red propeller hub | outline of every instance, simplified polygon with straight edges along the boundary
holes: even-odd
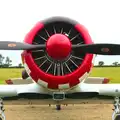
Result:
[[[46,48],[48,55],[54,59],[59,60],[65,59],[68,55],[69,57],[69,55],[71,51],[71,43],[68,37],[62,34],[55,34],[53,35],[48,39],[46,44]]]

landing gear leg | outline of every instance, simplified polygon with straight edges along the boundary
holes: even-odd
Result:
[[[56,105],[56,110],[61,110],[61,105],[59,104]]]
[[[5,111],[3,101],[0,97],[0,120],[6,120],[4,112]]]
[[[120,102],[119,97],[115,97],[114,102],[114,107],[112,116],[112,120],[120,120]]]

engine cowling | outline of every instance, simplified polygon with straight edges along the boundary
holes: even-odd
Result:
[[[34,44],[46,44],[46,48],[45,49],[37,50],[29,51],[31,50],[24,51],[22,54],[23,63],[27,72],[31,77],[34,81],[43,86],[50,89],[68,89],[79,84],[82,79],[87,76],[92,66],[92,62],[93,56],[92,54],[85,54],[81,52],[81,54],[78,54],[78,52],[74,50],[72,50],[71,45],[76,44],[89,44],[93,43],[89,34],[85,27],[77,22],[68,18],[60,17],[53,17],[42,21],[38,22],[30,31],[26,36],[24,41],[25,43]]]

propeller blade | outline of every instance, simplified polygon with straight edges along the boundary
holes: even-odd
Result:
[[[0,41],[0,50],[37,50],[38,48],[38,50],[42,48],[45,48],[45,44],[39,45],[34,45],[25,43],[17,42],[4,41]]]
[[[120,44],[84,44],[80,45],[72,45],[72,48],[78,50],[76,51],[80,51],[82,53],[89,53],[93,54],[106,55],[120,55]]]

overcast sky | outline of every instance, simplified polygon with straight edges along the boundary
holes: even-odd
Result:
[[[95,43],[116,43],[120,44],[120,0],[18,0],[1,0],[0,3],[0,41],[23,41],[26,34],[32,27],[35,24],[39,21],[45,18],[47,18],[53,16],[65,16],[76,20],[80,23],[84,25],[89,31],[90,34],[92,38]],[[21,62],[21,60],[20,51],[0,51],[0,53],[4,55],[5,56],[9,56],[12,60],[14,65],[16,65]],[[120,56],[98,56],[95,61],[96,63],[101,60],[105,61],[106,64],[110,64],[115,61],[119,61],[120,63]]]

